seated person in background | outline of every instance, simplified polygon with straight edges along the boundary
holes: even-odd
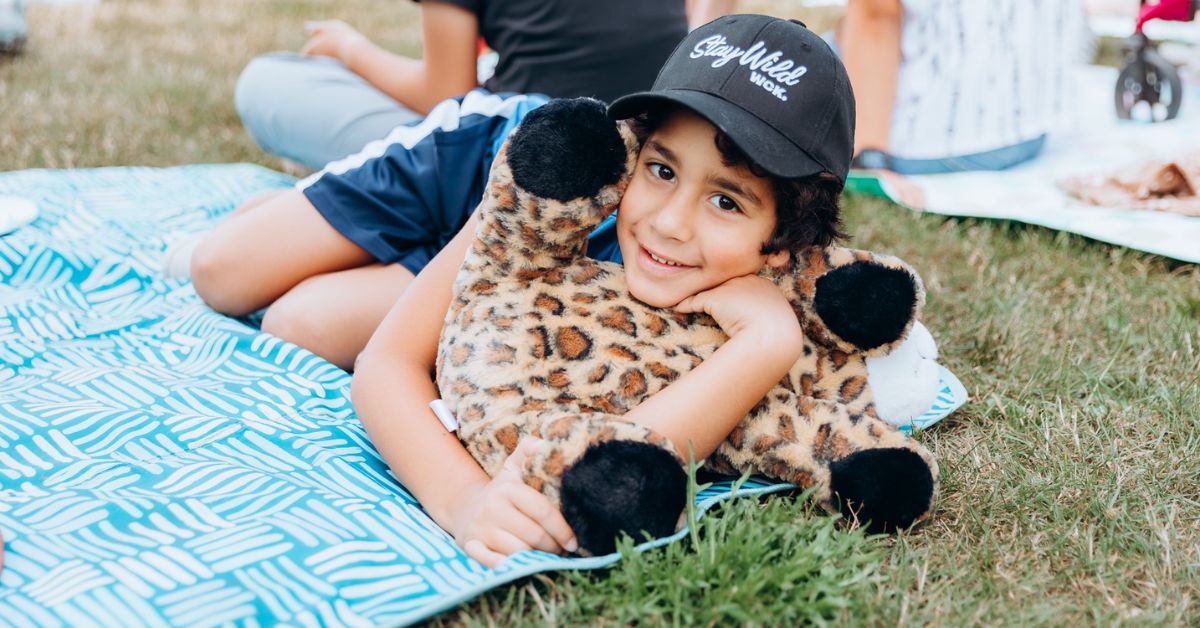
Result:
[[[1001,170],[1031,159],[1039,153],[1050,130],[1059,126],[1074,94],[1071,67],[1084,54],[1086,29],[1079,0],[990,0],[982,3],[938,0],[850,0],[836,38],[858,102],[854,166],[914,175],[977,170]]]
[[[733,13],[737,7],[737,0],[685,0],[685,4],[688,21],[689,32],[700,26],[723,16]]]
[[[308,24],[309,39],[300,54],[276,53],[260,56],[247,65],[239,79],[235,96],[237,110],[251,136],[265,151],[314,169],[358,151],[369,142],[384,137],[393,127],[419,121],[440,101],[459,96],[478,86],[477,56],[480,37],[499,53],[498,65],[482,86],[493,92],[541,93],[553,97],[591,96],[606,101],[649,87],[662,63],[687,31],[687,15],[706,22],[722,14],[733,0],[611,0],[596,3],[567,0],[506,0],[500,3],[477,0],[428,0],[420,4],[423,56],[416,60],[384,50],[342,21],[332,20]]]

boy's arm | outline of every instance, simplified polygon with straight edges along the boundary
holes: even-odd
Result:
[[[448,530],[471,557],[493,567],[507,555],[530,548],[556,553],[576,550],[573,534],[557,509],[542,494],[523,484],[515,464],[506,464],[506,469],[491,481],[453,434],[447,431],[431,412],[427,404],[438,396],[432,377],[439,337],[451,297],[452,283],[474,233],[477,220],[473,217],[452,242],[415,278],[381,324],[358,359],[351,389],[354,406],[372,441],[394,473],[439,525]],[[529,445],[525,442],[510,459],[510,463],[529,453]]]
[[[470,11],[447,3],[432,1],[421,4],[423,55],[421,59],[414,59],[392,53],[373,43],[347,24],[334,20],[317,22],[309,26],[310,39],[302,49],[302,54],[328,56],[337,59],[376,88],[418,113],[425,115],[441,100],[462,95],[477,85],[476,54],[479,34],[477,17]]]
[[[776,285],[761,277],[747,276],[732,279],[714,288],[685,299],[675,309],[681,312],[704,312],[712,316],[730,338],[713,354],[692,370],[626,414],[627,419],[646,426],[671,440],[683,458],[688,458],[689,441],[696,461],[709,456],[748,413],[787,373],[799,358],[803,347],[803,335],[795,313]]]

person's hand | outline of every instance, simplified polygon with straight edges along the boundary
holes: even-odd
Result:
[[[463,496],[463,506],[453,522],[451,532],[459,546],[472,558],[491,568],[496,567],[511,554],[532,549],[559,554],[579,549],[573,532],[560,513],[544,495],[522,482],[520,468],[526,458],[545,442],[539,439],[525,438],[506,460],[501,471],[492,480]]]
[[[690,313],[703,312],[711,316],[731,339],[751,329],[763,332],[763,336],[781,349],[792,350],[793,340],[796,348],[800,346],[802,335],[796,314],[778,287],[763,277],[752,275],[733,278],[715,287],[688,297],[674,307],[677,312]]]
[[[325,56],[333,58],[347,64],[352,48],[368,41],[366,37],[349,25],[339,20],[324,20],[305,23],[305,32],[310,37],[301,50],[301,54],[308,56]]]

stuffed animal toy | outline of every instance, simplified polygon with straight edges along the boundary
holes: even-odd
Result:
[[[610,121],[597,100],[555,100],[529,114],[495,157],[475,237],[457,276],[436,359],[436,380],[443,399],[459,421],[459,439],[487,472],[494,475],[524,436],[538,436],[546,442],[522,466],[524,480],[559,505],[584,551],[607,554],[620,534],[661,536],[681,526],[686,496],[685,457],[667,439],[621,416],[700,363],[728,338],[709,316],[649,307],[629,295],[622,265],[588,259],[584,254],[588,233],[617,207],[636,160],[640,142],[627,124]],[[723,474],[755,473],[815,489],[815,498],[827,509],[856,518],[874,531],[902,529],[928,516],[939,476],[936,462],[926,449],[875,415],[865,358],[885,354],[903,340],[924,299],[919,278],[899,260],[863,251],[816,247],[792,255],[789,268],[762,270],[788,297],[807,337],[801,359],[704,462],[704,468]]]

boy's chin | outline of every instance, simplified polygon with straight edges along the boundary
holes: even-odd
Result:
[[[665,295],[657,291],[640,289],[636,284],[630,282],[629,287],[630,294],[637,300],[652,307],[666,309],[670,309],[677,305],[684,298],[677,295]]]

